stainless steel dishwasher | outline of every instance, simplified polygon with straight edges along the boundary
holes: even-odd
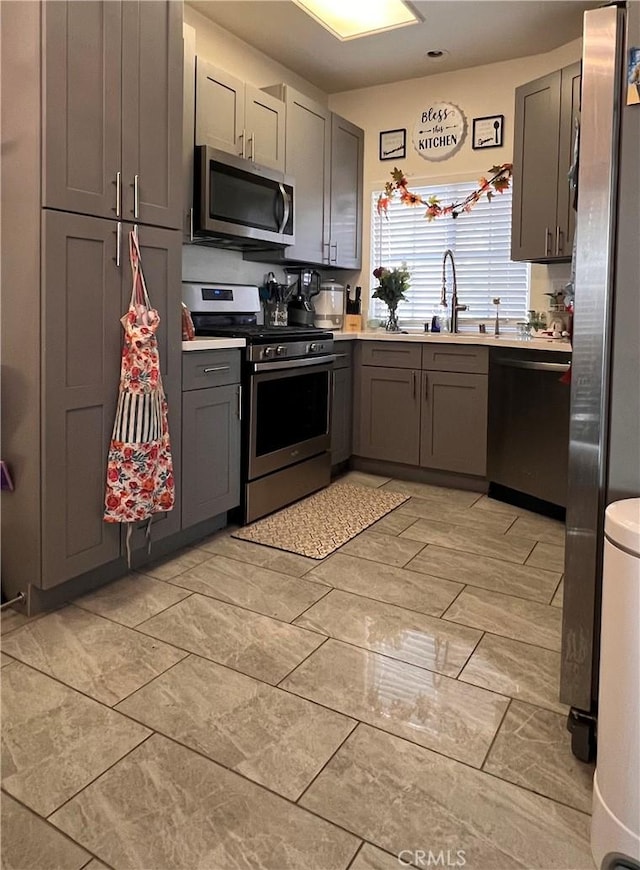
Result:
[[[566,508],[570,404],[570,386],[560,381],[569,368],[570,355],[562,352],[541,350],[504,348],[491,350],[489,393],[488,475],[491,490],[495,485]]]

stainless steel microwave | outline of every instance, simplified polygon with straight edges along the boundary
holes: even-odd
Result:
[[[294,180],[280,172],[257,165],[251,161],[205,145],[199,145],[195,150],[194,193],[194,237],[202,241],[211,240],[212,244],[239,249],[259,249],[276,248],[294,244],[294,215],[295,201]]]

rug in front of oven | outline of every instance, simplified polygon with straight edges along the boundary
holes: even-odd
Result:
[[[336,482],[325,489],[233,533],[232,537],[246,540],[320,560],[324,558],[407,500],[409,495],[370,487]]]

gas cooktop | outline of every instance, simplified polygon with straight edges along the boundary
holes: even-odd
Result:
[[[219,326],[209,324],[205,325],[198,324],[196,320],[196,334],[200,336],[216,336],[238,338],[245,338],[248,343],[257,343],[273,341],[279,342],[284,341],[325,338],[331,338],[333,334],[317,327],[305,326],[269,326],[254,324]]]

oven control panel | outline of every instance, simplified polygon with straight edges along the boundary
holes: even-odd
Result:
[[[247,347],[247,359],[252,362],[267,361],[274,361],[282,359],[293,359],[314,356],[320,356],[333,353],[334,344],[333,339],[318,339],[314,340],[273,342],[265,344],[255,344]]]

